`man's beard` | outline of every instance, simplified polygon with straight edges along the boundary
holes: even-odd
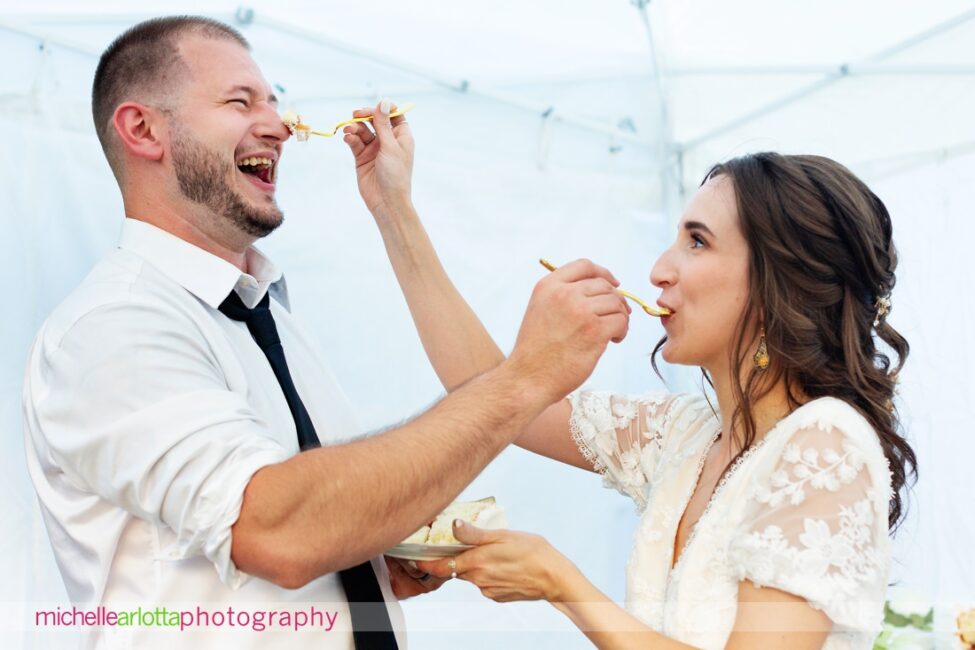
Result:
[[[265,208],[253,207],[231,184],[229,177],[238,171],[234,162],[229,163],[221,156],[183,130],[176,128],[173,133],[172,149],[173,163],[180,191],[187,199],[207,208],[218,217],[229,221],[247,234],[260,238],[272,233],[283,221],[283,214],[272,199]]]

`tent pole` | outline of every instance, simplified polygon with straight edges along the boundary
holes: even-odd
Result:
[[[849,76],[851,68],[855,69],[857,65],[843,64],[822,78],[750,112],[740,116],[723,125],[692,139],[677,145],[685,151],[695,148],[701,144],[783,108],[840,80]],[[873,63],[881,61],[920,44],[975,18],[975,8],[960,14],[876,53],[864,59],[862,63]]]
[[[88,56],[98,57],[101,54],[83,45],[61,38],[52,38],[36,31],[0,20],[0,31],[5,31],[9,32],[32,39],[37,40],[40,46],[44,46],[48,44],[52,44],[69,51]]]
[[[884,179],[906,172],[921,166],[933,163],[942,163],[954,158],[975,153],[975,140],[969,140],[948,146],[883,158],[864,161],[850,165],[850,167],[860,173],[872,183]]]
[[[659,60],[656,50],[655,41],[647,7],[648,7],[650,0],[630,0],[638,9],[647,34],[653,82],[659,102],[661,133],[661,142],[668,143],[670,134],[669,129],[669,117],[667,104],[660,72]]]
[[[667,72],[668,76],[780,76],[825,75],[837,71],[838,66],[816,65],[814,66],[733,66],[670,68]],[[888,76],[901,75],[952,76],[959,75],[964,76],[975,75],[975,66],[962,64],[955,65],[950,64],[891,65],[862,63],[847,66],[847,75],[852,76]]]
[[[640,14],[647,36],[654,87],[658,99],[657,142],[657,151],[660,174],[659,178],[663,209],[668,232],[676,226],[675,220],[681,209],[681,198],[683,194],[683,180],[680,170],[679,150],[673,147],[669,110],[660,69],[661,68],[648,9],[651,0],[630,0]]]

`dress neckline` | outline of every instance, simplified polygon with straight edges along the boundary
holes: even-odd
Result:
[[[813,399],[799,406],[776,422],[761,439],[742,453],[724,473],[712,492],[703,510],[692,528],[690,533],[681,548],[676,560],[671,560],[669,575],[670,580],[677,574],[692,544],[702,523],[725,486],[736,473],[742,464],[765,444],[767,440],[783,428],[783,424],[791,419],[804,408],[819,401],[831,399],[827,396]],[[722,427],[717,420],[718,431],[713,435],[700,456],[695,479],[684,499],[683,506],[674,533],[674,549],[676,550],[678,530],[691,500],[699,485],[708,454],[715,443],[722,435]]]

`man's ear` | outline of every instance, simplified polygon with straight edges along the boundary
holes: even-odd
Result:
[[[153,161],[158,161],[162,159],[164,152],[162,137],[165,132],[165,121],[158,110],[133,102],[126,102],[118,106],[113,115],[113,126],[121,141],[124,149],[131,155]]]

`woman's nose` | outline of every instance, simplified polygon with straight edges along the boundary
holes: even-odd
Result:
[[[675,269],[670,259],[670,248],[662,253],[655,263],[651,271],[650,278],[650,283],[659,288],[663,288],[674,284],[676,280],[676,274]]]

